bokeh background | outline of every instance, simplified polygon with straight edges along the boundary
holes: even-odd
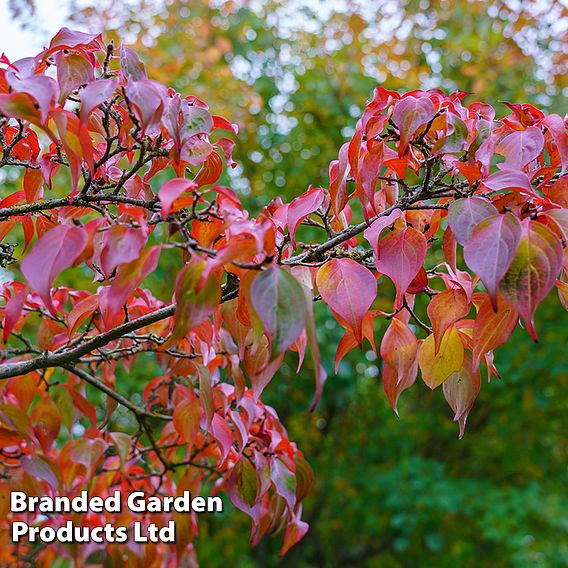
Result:
[[[440,390],[433,392],[417,383],[399,402],[400,419],[389,408],[380,383],[381,366],[368,347],[349,355],[334,375],[331,368],[341,331],[327,311],[318,311],[318,332],[329,377],[322,402],[315,413],[307,413],[313,394],[313,371],[308,365],[297,375],[292,355],[270,385],[265,399],[272,404],[316,471],[316,482],[304,515],[311,525],[310,533],[283,560],[276,557],[280,542],[268,539],[252,550],[248,544],[249,520],[237,511],[202,520],[197,549],[201,566],[276,567],[552,567],[568,565],[568,348],[568,317],[553,294],[536,312],[541,343],[535,346],[520,328],[495,356],[502,379],[483,386],[462,441]],[[99,32],[135,47],[143,59],[151,77],[206,100],[214,112],[240,124],[235,169],[228,180],[254,213],[278,194],[289,200],[312,184],[327,185],[327,165],[351,134],[366,99],[376,85],[399,90],[434,87],[472,92],[469,101],[479,99],[495,105],[502,116],[508,110],[500,102],[527,102],[562,115],[568,112],[568,2],[548,0],[249,0],[232,1],[214,0],[2,0],[0,49],[13,59],[38,52],[61,25]],[[121,389],[134,394],[153,369],[140,367],[122,376]],[[171,293],[172,276],[165,265],[149,280],[158,297]],[[2,194],[19,180],[4,177]],[[376,338],[384,331],[376,320]],[[391,291],[385,290],[385,309]]]

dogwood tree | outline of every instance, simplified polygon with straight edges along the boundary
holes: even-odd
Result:
[[[0,168],[21,172],[17,191],[2,191],[0,206],[1,261],[14,277],[1,287],[0,443],[2,496],[17,490],[32,495],[76,495],[86,488],[92,496],[141,490],[152,496],[225,492],[233,505],[251,517],[253,546],[263,535],[283,532],[283,554],[309,530],[300,513],[314,476],[296,441],[290,440],[276,410],[262,403],[263,390],[277,376],[287,352],[294,351],[300,368],[308,352],[315,379],[314,408],[322,395],[326,374],[320,358],[313,308],[325,303],[346,332],[337,347],[336,368],[345,354],[366,342],[381,355],[381,383],[395,412],[399,395],[419,377],[431,389],[441,388],[462,434],[484,377],[498,376],[493,353],[521,324],[536,342],[535,308],[556,287],[563,307],[568,306],[568,140],[565,118],[525,104],[509,104],[510,114],[497,121],[494,108],[481,102],[464,103],[465,92],[415,91],[403,94],[377,87],[352,135],[329,167],[329,188],[310,186],[289,203],[274,198],[255,218],[246,211],[236,191],[218,183],[225,169],[235,166],[232,156],[238,128],[190,93],[179,93],[147,77],[143,63],[129,47],[106,44],[101,36],[62,29],[41,54],[16,61],[0,58]],[[176,544],[156,543],[140,548],[115,544],[17,546],[10,544],[8,499],[2,499],[1,562],[24,561],[47,567],[62,555],[84,563],[102,558],[146,566],[168,566],[192,560],[199,521],[196,514],[160,513],[151,517],[178,525]],[[123,371],[135,376],[151,355],[160,373],[138,387],[140,397],[126,397],[116,376]],[[175,265],[168,299],[159,300],[144,284],[165,257]],[[90,513],[79,522],[93,526],[130,523],[140,517],[124,509],[121,514]],[[376,349],[373,319],[385,318],[390,324]],[[70,515],[50,515],[34,521],[57,528]],[[131,427],[119,428],[114,417],[120,408],[132,415]],[[72,285],[78,272],[89,274],[93,283],[80,289]],[[377,298],[391,297],[388,312],[377,308]]]

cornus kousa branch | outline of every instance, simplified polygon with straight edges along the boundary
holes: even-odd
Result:
[[[315,407],[327,376],[321,363],[314,319],[314,300],[327,305],[345,332],[337,348],[335,367],[348,352],[367,341],[375,351],[374,318],[383,317],[389,324],[380,342],[383,388],[395,412],[399,395],[420,377],[429,388],[442,390],[463,435],[467,417],[481,388],[481,375],[498,376],[493,353],[521,324],[536,341],[535,308],[556,287],[563,307],[568,306],[568,143],[566,119],[525,104],[508,104],[509,114],[498,120],[492,106],[436,90],[399,93],[377,87],[356,125],[355,134],[329,166],[329,187],[311,187],[288,203],[275,198],[254,218],[245,210],[237,193],[219,182],[225,168],[235,166],[232,156],[238,127],[211,112],[204,102],[147,78],[144,65],[130,48],[105,45],[101,36],[62,29],[40,55],[16,61],[0,59],[0,167],[21,173],[17,187],[3,186],[0,204],[0,260],[14,278],[1,287],[2,361],[0,367],[1,489],[72,495],[83,489],[104,496],[120,486],[173,496],[184,490],[226,492],[233,505],[251,517],[253,545],[265,534],[283,531],[283,554],[309,530],[300,513],[312,481],[312,470],[271,407],[264,406],[261,396],[291,350],[303,361],[307,349],[315,377]],[[193,517],[175,544],[151,543],[147,553],[171,563],[193,553],[198,521]],[[142,385],[139,402],[129,399],[119,381],[125,371],[146,376],[150,367],[154,377]],[[173,279],[161,300],[143,285],[154,272]],[[37,564],[48,566],[64,543],[39,550],[28,544]],[[115,429],[118,407],[131,414],[130,428]],[[118,547],[106,552],[142,562],[131,549]],[[392,312],[375,309],[377,297],[392,301]],[[15,550],[6,544],[1,553],[3,562],[14,560]],[[81,289],[69,285],[85,278],[93,282]],[[89,551],[72,548],[81,563]]]

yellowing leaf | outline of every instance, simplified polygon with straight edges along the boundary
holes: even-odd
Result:
[[[435,353],[435,344],[434,335],[430,334],[421,345],[418,358],[423,380],[432,390],[441,384],[453,373],[459,370],[462,366],[464,358],[464,347],[458,331],[455,326],[451,326],[445,333],[442,339],[439,351]]]

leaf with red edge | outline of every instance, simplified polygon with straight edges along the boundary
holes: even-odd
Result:
[[[24,471],[36,479],[47,482],[55,494],[59,491],[59,479],[51,463],[44,457],[37,455],[27,455],[20,458],[20,465]]]
[[[191,105],[186,101],[181,101],[181,108],[183,119],[180,129],[182,147],[189,140],[199,134],[210,134],[214,125],[212,116],[207,109],[196,105]]]
[[[399,147],[399,157],[402,157],[405,153],[410,140],[420,127],[426,125],[434,116],[436,111],[434,105],[430,99],[426,96],[418,98],[407,96],[398,101],[395,105],[392,118],[394,123],[398,129],[400,134]]]
[[[557,148],[559,153],[563,171],[568,171],[568,135],[564,121],[558,114],[550,114],[542,120],[542,124],[547,127]]]
[[[231,132],[235,135],[238,135],[238,125],[230,122],[224,118],[216,115],[212,116],[213,125],[213,129],[222,129],[227,130]]]
[[[78,302],[69,313],[67,322],[68,332],[68,336],[71,338],[78,328],[91,316],[92,316],[98,307],[98,298],[96,294],[91,294]]]
[[[25,288],[18,293],[13,294],[7,301],[4,307],[3,313],[4,317],[3,324],[3,341],[6,342],[20,318],[28,292]]]
[[[477,307],[477,314],[475,318],[472,336],[473,350],[473,370],[479,369],[479,363],[483,355],[495,349],[506,342],[513,332],[518,320],[518,315],[515,309],[508,305],[500,294],[498,294],[496,308],[494,309],[491,299],[486,293],[481,293],[473,297]]]
[[[322,266],[318,271],[316,278],[316,283],[323,300],[341,317],[353,332],[357,342],[362,343],[362,327],[363,319],[376,297],[377,291],[377,283],[375,278],[369,270],[351,259],[345,258],[333,259]]]
[[[191,328],[196,326],[213,313],[221,301],[221,288],[219,275],[214,272],[210,273],[202,285],[198,286],[202,275],[206,267],[206,261],[194,256],[190,262],[183,268],[177,276],[174,295],[177,306],[174,321],[174,328],[167,345],[171,345],[186,335]]]
[[[524,130],[516,131],[504,137],[496,147],[495,151],[506,158],[505,162],[499,164],[500,170],[506,170],[510,169],[517,170],[521,170],[532,161],[539,156],[544,146],[544,136],[539,128],[531,126]]]
[[[434,337],[432,333],[424,340],[420,347],[418,360],[423,380],[429,388],[434,389],[444,382],[451,374],[461,369],[464,358],[464,347],[458,331],[455,326],[451,326],[446,331],[442,339],[440,347],[436,354],[435,348]]]
[[[295,234],[298,227],[303,220],[318,209],[322,205],[324,198],[323,189],[310,186],[307,191],[294,199],[289,205],[287,211],[287,225],[290,236],[290,240],[293,247],[296,248]]]
[[[305,536],[309,528],[309,524],[299,518],[299,514],[297,515],[293,515],[291,519],[286,526],[283,544],[278,556],[283,556],[296,544]]]
[[[259,496],[260,486],[260,482],[258,472],[248,457],[242,456],[234,466],[228,481],[228,494],[232,504],[238,509],[242,511],[256,521],[257,515],[253,512],[253,508],[256,503]]]
[[[58,225],[44,234],[22,261],[21,270],[30,287],[38,293],[51,313],[56,316],[55,308],[52,303],[50,289],[57,275],[72,265],[81,254],[88,242],[87,232],[80,227],[65,225]]]
[[[182,437],[186,443],[193,444],[196,436],[200,428],[200,424],[202,411],[201,405],[199,399],[195,395],[183,400],[175,406],[173,414],[173,424],[175,429]]]
[[[415,358],[409,372],[400,377],[396,370],[392,368],[389,364],[385,364],[382,373],[382,382],[384,391],[391,407],[398,417],[399,416],[397,405],[399,398],[403,391],[408,389],[415,383],[418,370],[418,359]]]
[[[36,103],[34,98],[24,92],[18,93],[0,94],[0,113],[12,118],[28,121],[33,124],[38,125],[43,125],[42,116],[40,110],[36,107]]]
[[[402,306],[403,296],[423,265],[427,248],[427,243],[423,234],[412,227],[407,227],[402,229],[396,229],[378,241],[378,254],[375,258],[375,264],[378,271],[388,276],[395,284],[396,294],[394,306],[395,311]]]
[[[158,192],[158,196],[161,204],[161,212],[162,218],[166,219],[172,210],[172,207],[176,199],[181,196],[184,192],[193,190],[197,188],[197,184],[192,180],[181,178],[175,178],[170,180],[163,185]]]
[[[90,34],[83,32],[69,29],[69,28],[63,26],[51,40],[48,51],[50,53],[56,51],[65,49],[82,48],[86,47],[93,48],[100,48],[101,40],[101,34]]]
[[[475,226],[464,248],[464,259],[467,265],[475,274],[479,276],[494,302],[496,302],[496,292],[500,282],[513,262],[521,237],[521,225],[517,217],[510,213],[493,215],[482,221]]]
[[[349,170],[349,163],[348,159],[349,143],[344,143],[340,149],[338,159],[331,162],[329,167],[330,189],[330,193],[332,208],[336,215],[342,212],[346,205],[348,200],[347,183],[347,178]]]
[[[454,416],[453,420],[459,422],[459,439],[463,437],[465,431],[465,427],[468,415],[480,391],[481,382],[479,371],[472,370],[472,359],[470,354],[466,352],[462,368],[451,375],[445,380],[442,386],[443,393],[446,400],[454,412]]]
[[[498,214],[498,210],[488,199],[477,196],[473,196],[467,198],[459,199],[451,203],[448,210],[448,223],[458,243],[464,246],[470,238],[473,228],[483,220],[487,218]]]
[[[286,502],[290,511],[294,511],[296,503],[296,479],[294,473],[283,460],[283,459],[276,455],[271,462],[271,467],[270,476],[277,494],[281,496]]]
[[[250,290],[250,299],[254,311],[260,320],[270,341],[271,353],[271,361],[283,353],[298,339],[306,324],[306,309],[303,289],[296,279],[286,271],[276,266],[272,266],[266,270],[259,273],[252,283]]]
[[[534,313],[538,305],[548,294],[554,285],[562,267],[564,253],[559,239],[548,227],[527,218],[522,223],[522,232],[517,251],[507,272],[501,280],[499,288],[507,302],[515,308],[523,318],[528,331],[534,341],[538,341],[534,325]]]
[[[61,109],[55,109],[50,113],[56,125],[68,161],[72,179],[72,189],[75,193],[82,173],[82,163],[85,162],[90,172],[93,173],[94,157],[94,153],[93,144],[86,125],[80,123],[79,119],[74,113]]]
[[[432,325],[433,333],[435,341],[435,354],[439,350],[442,338],[447,329],[459,320],[465,317],[469,313],[470,307],[466,293],[460,288],[451,288],[435,295],[428,305],[427,309],[427,313]]]
[[[396,372],[398,381],[409,375],[411,370],[414,366],[418,349],[418,342],[416,337],[407,324],[395,317],[391,322],[385,333],[381,342],[380,353],[382,359]]]
[[[61,51],[56,54],[55,58],[57,69],[57,79],[60,89],[60,103],[64,102],[69,94],[80,87],[89,83],[94,80],[94,67],[90,60],[77,53],[65,53],[65,51]]]

